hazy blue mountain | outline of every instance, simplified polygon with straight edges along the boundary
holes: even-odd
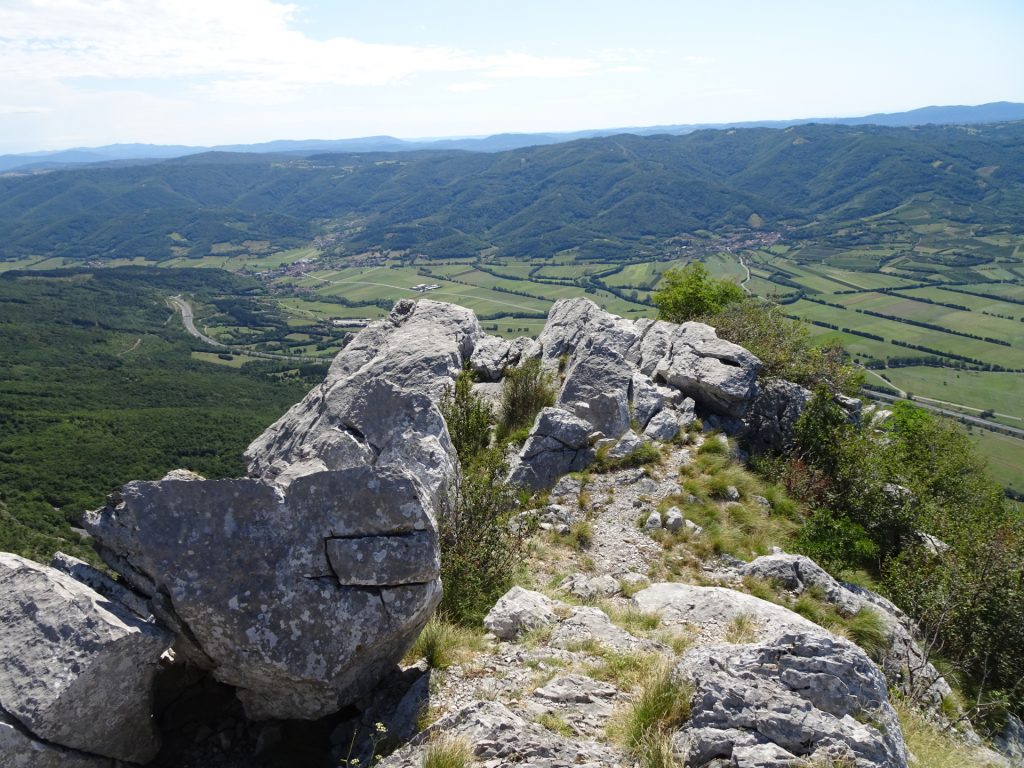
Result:
[[[879,113],[861,117],[839,118],[813,118],[778,121],[751,121],[734,123],[686,124],[589,130],[561,133],[505,133],[485,137],[406,139],[384,136],[331,140],[279,140],[254,144],[219,145],[212,147],[140,144],[117,144],[94,148],[77,148],[69,150],[0,155],[0,173],[12,171],[29,172],[116,161],[148,161],[179,157],[213,151],[257,153],[294,154],[393,152],[424,150],[461,150],[481,152],[499,152],[526,147],[562,143],[579,139],[626,134],[646,136],[663,134],[680,135],[706,129],[767,127],[776,128],[815,123],[823,124],[905,126],[935,124],[972,124],[1024,120],[1024,103],[996,102],[974,106],[931,106],[900,113]]]

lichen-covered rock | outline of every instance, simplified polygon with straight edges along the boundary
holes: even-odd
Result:
[[[815,562],[806,556],[781,553],[759,557],[738,570],[741,576],[758,578],[773,582],[797,594],[801,594],[809,588],[815,588],[844,615],[851,616],[864,606],[864,601],[846,589]]]
[[[114,760],[66,749],[35,739],[12,717],[0,710],[0,764],[5,768],[115,768],[116,764]]]
[[[641,449],[645,441],[632,430],[629,430],[619,438],[615,445],[611,447],[607,454],[608,458],[614,460],[620,460],[628,458]]]
[[[877,614],[885,629],[887,648],[879,659],[881,667],[892,686],[917,701],[933,707],[939,706],[943,698],[952,692],[947,683],[931,663],[915,638],[913,624],[909,617],[888,600],[862,587],[838,582],[807,556],[779,553],[758,558],[739,569],[738,574],[772,581],[797,594],[802,594],[812,587],[842,615],[851,616],[862,610],[871,610]]]
[[[680,430],[679,420],[673,410],[665,409],[652,417],[644,430],[643,434],[645,438],[666,442],[670,441],[676,437]]]
[[[215,678],[236,688],[250,718],[316,718],[335,711],[373,686],[408,649],[441,597],[435,523],[423,487],[397,468],[357,467],[298,476],[284,490],[254,479],[206,481],[169,480],[129,483],[106,507],[88,516],[87,527],[101,545],[101,553],[138,591],[153,599],[157,615],[190,642],[193,660],[210,668]],[[400,552],[410,556],[377,558]]]
[[[515,586],[500,598],[484,619],[484,627],[498,638],[505,640],[514,640],[527,632],[549,626],[558,619],[554,612],[555,602],[540,593],[531,591]]]
[[[144,620],[63,573],[12,554],[0,553],[0,707],[39,739],[91,754],[140,763],[150,760],[160,747],[150,713],[153,680],[162,654],[174,640],[169,632]],[[7,740],[18,741],[15,733],[6,731]]]
[[[703,768],[722,758],[738,768],[761,768],[766,765],[796,765],[802,760],[845,762],[860,768],[906,768],[908,756],[895,712],[889,703],[885,678],[860,649],[846,641],[820,634],[792,633],[755,645],[724,645],[696,648],[686,653],[675,670],[694,685],[690,720],[674,740],[690,767]]]
[[[593,431],[589,423],[563,409],[551,407],[542,409],[535,421],[529,437],[518,455],[510,472],[510,482],[515,485],[537,490],[551,487],[559,477],[567,473],[581,470],[590,464],[596,454],[589,441]]]
[[[571,609],[570,614],[556,624],[552,632],[550,643],[555,648],[576,648],[586,644],[595,643],[608,649],[619,652],[648,652],[665,649],[659,643],[636,637],[625,630],[613,624],[607,614],[595,607],[579,606]]]

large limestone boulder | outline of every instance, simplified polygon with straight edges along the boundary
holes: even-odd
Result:
[[[759,384],[745,418],[744,441],[754,450],[773,450],[780,451],[792,447],[795,424],[813,394],[810,391],[794,383],[780,379],[771,379]]]
[[[334,360],[324,382],[315,388],[248,447],[249,475],[284,487],[299,475],[363,465],[402,467],[432,494],[436,494],[455,470],[454,450],[436,402],[472,354],[483,333],[473,312],[459,306],[426,300],[398,302],[387,319],[362,330]]]
[[[441,593],[434,505],[456,472],[457,458],[436,401],[469,359],[483,334],[473,311],[448,303],[398,301],[388,318],[361,331],[334,360],[324,381],[248,446],[249,478],[205,481],[187,473],[175,473],[159,482],[133,482],[86,521],[107,562],[149,601],[157,617],[177,632],[176,650],[193,662],[211,670],[215,678],[236,688],[250,718],[317,718],[333,712],[365,693],[401,658],[439,601]]]
[[[394,468],[358,467],[298,476],[284,490],[254,479],[208,481],[176,479],[130,483],[104,508],[90,515],[86,525],[101,545],[101,554],[140,592],[150,598],[159,618],[176,629],[191,661],[210,667],[215,678],[236,688],[250,718],[316,718],[335,711],[372,687],[408,649],[441,597],[436,528],[424,490],[410,476]]]
[[[637,340],[626,353],[626,359],[657,383],[669,386],[694,399],[699,406],[727,416],[743,417],[753,395],[761,364],[757,357],[742,347],[718,338],[713,327],[701,323],[689,322],[678,325],[661,321],[637,320]]]
[[[944,698],[952,693],[951,688],[931,662],[917,640],[912,620],[894,604],[874,592],[858,586],[838,582],[807,556],[781,553],[760,557],[739,569],[740,575],[759,578],[771,581],[798,595],[812,588],[844,616],[851,616],[862,610],[871,610],[877,614],[885,629],[887,648],[878,661],[891,686],[917,701],[938,708]]]
[[[566,372],[565,380],[558,397],[557,405],[589,423],[594,430],[602,432],[606,437],[619,437],[631,427],[630,397],[633,383],[633,372],[620,354],[611,348],[595,342],[591,337],[585,346],[577,350]]]
[[[139,763],[149,761],[159,749],[159,740],[151,719],[152,685],[161,655],[174,639],[166,630],[144,620],[63,573],[12,554],[0,553],[0,708],[38,739],[87,753]],[[54,764],[61,751],[37,746],[11,722],[0,727],[3,742],[10,744],[11,754],[38,754],[40,765]],[[69,765],[78,758],[69,757]]]
[[[551,487],[562,475],[583,469],[591,463],[597,454],[591,446],[592,425],[562,408],[550,407],[540,410],[526,442],[518,455],[510,472],[510,480],[512,484],[537,490]]]
[[[865,768],[906,768],[908,757],[896,714],[889,702],[885,678],[861,650],[847,641],[818,634],[792,633],[755,645],[721,645],[696,648],[686,653],[675,670],[694,685],[690,722],[676,735],[675,744],[692,768],[726,764],[740,768],[799,765],[808,760],[823,764],[842,764]]]
[[[774,639],[786,634],[797,633],[831,635],[824,629],[786,608],[738,591],[721,587],[706,587],[677,583],[656,583],[636,593],[632,599],[633,605],[642,612],[659,614],[666,626],[691,626],[700,630],[702,638],[708,641],[720,641],[726,637],[733,622],[742,617],[750,623],[753,639],[761,641]]]

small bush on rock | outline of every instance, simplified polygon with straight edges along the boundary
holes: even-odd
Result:
[[[515,574],[523,552],[523,534],[508,524],[516,506],[516,491],[505,482],[508,469],[500,448],[491,448],[477,454],[454,481],[442,501],[438,520],[441,554],[441,573],[444,590],[440,610],[453,621],[464,624],[478,624],[498,598],[513,585]]]
[[[428,746],[423,762],[423,768],[468,768],[472,763],[472,751],[468,744],[461,740],[446,737],[442,737]]]
[[[550,374],[542,369],[540,359],[533,358],[518,367],[506,371],[502,386],[502,396],[496,436],[501,441],[515,431],[530,427],[539,412],[545,407],[554,405],[556,394],[555,387]]]
[[[464,465],[489,444],[491,428],[494,418],[489,404],[479,395],[473,392],[473,372],[464,369],[457,377],[453,386],[443,393],[439,402],[439,407],[447,425],[448,431],[461,463]]]

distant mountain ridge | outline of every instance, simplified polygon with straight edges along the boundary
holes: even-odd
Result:
[[[78,259],[202,257],[229,244],[243,251],[254,240],[275,248],[296,247],[324,235],[340,252],[357,253],[382,249],[445,258],[490,251],[509,256],[549,256],[572,248],[589,258],[619,259],[651,251],[683,233],[752,225],[806,237],[830,236],[866,218],[891,210],[920,196],[942,220],[984,223],[986,232],[1018,232],[1024,201],[1024,121],[971,127],[934,125],[914,128],[826,125],[694,131],[685,135],[620,135],[498,152],[434,151],[298,154],[211,152],[146,164],[92,167],[0,177],[0,257],[9,259],[40,255]]]
[[[213,151],[254,153],[293,154],[396,152],[423,150],[461,150],[479,152],[499,152],[526,147],[562,143],[579,139],[625,134],[644,136],[663,134],[680,135],[706,129],[765,127],[780,128],[806,124],[906,126],[937,124],[975,124],[1024,120],[1024,104],[1003,101],[973,106],[958,105],[925,107],[899,113],[877,113],[860,117],[751,121],[724,123],[683,124],[586,130],[573,132],[503,133],[484,137],[401,139],[386,135],[334,140],[280,140],[251,144],[237,144],[212,146],[160,145],[135,143],[106,145],[99,147],[0,155],[0,172],[44,170],[122,161],[136,162],[169,159]]]

